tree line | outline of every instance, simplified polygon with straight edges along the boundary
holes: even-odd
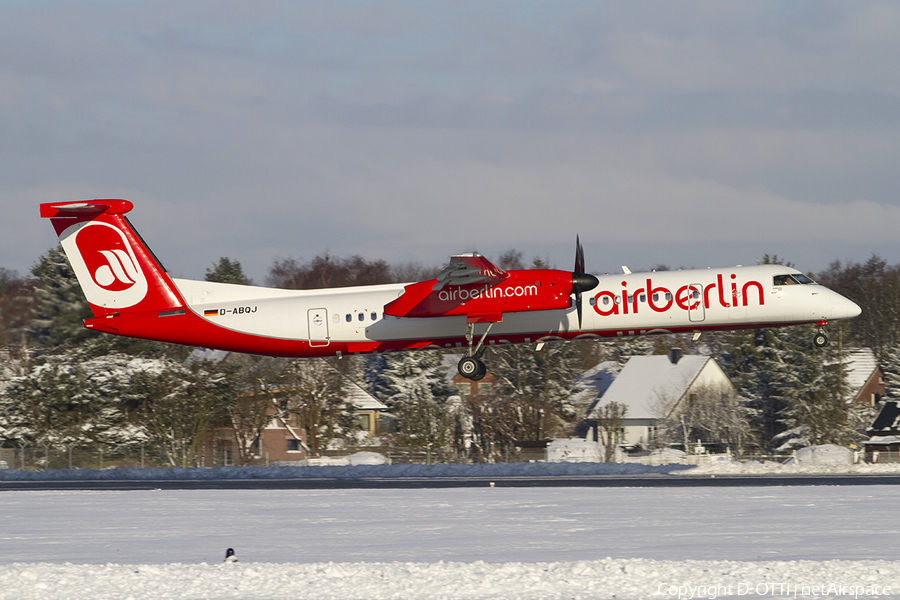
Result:
[[[542,350],[526,345],[490,348],[489,365],[495,382],[487,393],[460,394],[446,375],[456,360],[436,351],[354,356],[338,359],[280,359],[234,354],[220,362],[189,360],[190,348],[99,334],[81,327],[90,312],[64,255],[58,247],[42,255],[27,277],[0,268],[0,340],[7,351],[0,367],[0,440],[4,445],[97,443],[120,447],[150,443],[170,466],[193,465],[215,426],[232,428],[240,462],[251,462],[261,429],[279,414],[293,414],[305,431],[310,455],[321,455],[328,447],[359,445],[363,440],[346,399],[346,385],[356,383],[387,404],[400,427],[383,436],[393,446],[424,454],[428,460],[499,460],[516,455],[520,442],[576,435],[590,405],[578,393],[577,376],[604,359],[624,364],[632,355],[668,353],[675,346],[715,357],[734,383],[738,392],[732,397],[698,394],[662,426],[659,444],[691,440],[726,441],[745,452],[767,454],[816,443],[851,443],[860,439],[872,411],[845,405],[846,354],[854,347],[872,347],[888,374],[900,374],[900,269],[875,256],[864,263],[834,263],[813,278],[862,305],[862,317],[829,327],[833,343],[823,350],[813,347],[810,327],[706,333],[697,341],[685,336],[658,336],[621,341],[582,341],[546,344]],[[441,269],[412,264],[392,266],[383,261],[322,255],[306,261],[291,258],[274,260],[266,278],[267,285],[298,290],[428,279]],[[207,281],[250,284],[238,261],[223,257],[206,271]],[[497,260],[501,268],[546,268],[546,261],[537,258],[525,266],[522,252],[510,249]],[[762,262],[782,262],[776,257],[764,256]]]

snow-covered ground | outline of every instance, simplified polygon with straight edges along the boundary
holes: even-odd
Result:
[[[673,462],[666,464],[646,465],[633,462],[576,462],[586,455],[583,439],[555,441],[557,456],[567,457],[561,462],[474,464],[388,465],[382,455],[364,451],[341,459],[320,460],[321,466],[297,466],[146,469],[133,468],[97,470],[74,469],[70,470],[33,471],[9,469],[0,471],[0,487],[3,481],[42,480],[122,480],[183,479],[319,479],[473,477],[523,477],[666,474],[674,475],[739,474],[872,474],[900,473],[900,463],[875,464],[853,463],[854,455],[849,449],[828,445],[801,449],[793,458],[783,462],[734,461],[716,460],[704,465],[692,465]],[[656,457],[655,462],[676,461],[685,455],[681,452],[668,450]]]
[[[552,598],[879,597],[900,594],[900,562],[894,560],[900,529],[896,516],[900,490],[892,486],[653,488],[497,488],[397,490],[217,490],[102,492],[0,491],[0,595],[1,599],[282,598]],[[221,563],[226,548],[234,547],[241,563]]]

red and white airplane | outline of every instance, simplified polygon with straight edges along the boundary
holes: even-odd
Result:
[[[462,375],[476,381],[486,374],[482,353],[492,345],[656,334],[759,327],[816,323],[820,327],[814,341],[820,347],[828,343],[822,328],[829,321],[855,317],[862,311],[856,303],[814,282],[795,269],[777,265],[640,273],[595,276],[585,273],[582,247],[577,241],[574,273],[560,270],[502,270],[475,253],[455,256],[436,279],[414,283],[311,290],[289,290],[171,278],[124,215],[134,206],[122,199],[41,204],[41,216],[50,219],[95,316],[85,321],[85,327],[119,335],[256,354],[291,357],[340,356],[358,353],[419,349],[461,349],[464,353],[457,368]],[[581,297],[588,294],[586,308]]]

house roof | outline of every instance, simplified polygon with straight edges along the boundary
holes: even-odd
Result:
[[[375,410],[384,411],[388,410],[388,406],[383,403],[368,393],[355,383],[349,380],[345,380],[346,384],[344,389],[346,394],[347,400],[358,410]]]
[[[898,401],[888,401],[883,404],[881,410],[875,419],[869,431],[869,435],[888,435],[900,433],[900,407]]]
[[[572,401],[576,406],[593,408],[593,404],[604,394],[611,385],[622,368],[617,361],[603,361],[578,376],[573,383]]]
[[[598,403],[591,415],[600,407],[614,401],[628,407],[626,419],[655,419],[664,417],[666,412],[673,407],[707,367],[712,368],[711,377],[728,383],[727,378],[715,362],[709,356],[687,355],[683,356],[674,364],[668,355],[655,355],[653,356],[635,356],[629,360]]]
[[[893,436],[873,436],[870,439],[862,442],[863,446],[868,446],[900,444],[900,438]]]
[[[872,350],[868,348],[862,348],[848,352],[847,356],[844,362],[845,372],[845,380],[847,391],[844,398],[845,402],[850,402],[854,400],[869,380],[874,372],[879,368],[878,363]]]

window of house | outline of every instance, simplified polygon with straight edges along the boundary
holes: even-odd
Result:
[[[471,383],[465,383],[461,382],[456,384],[456,386],[460,394],[465,395],[469,395],[471,392]]]
[[[300,447],[299,440],[291,438],[286,440],[287,450],[289,452],[296,452],[300,451]]]
[[[479,382],[477,385],[478,395],[485,395],[490,394],[493,385],[489,382]]]
[[[370,418],[369,414],[358,414],[355,416],[355,420],[357,427],[361,430],[366,431],[370,431]]]

